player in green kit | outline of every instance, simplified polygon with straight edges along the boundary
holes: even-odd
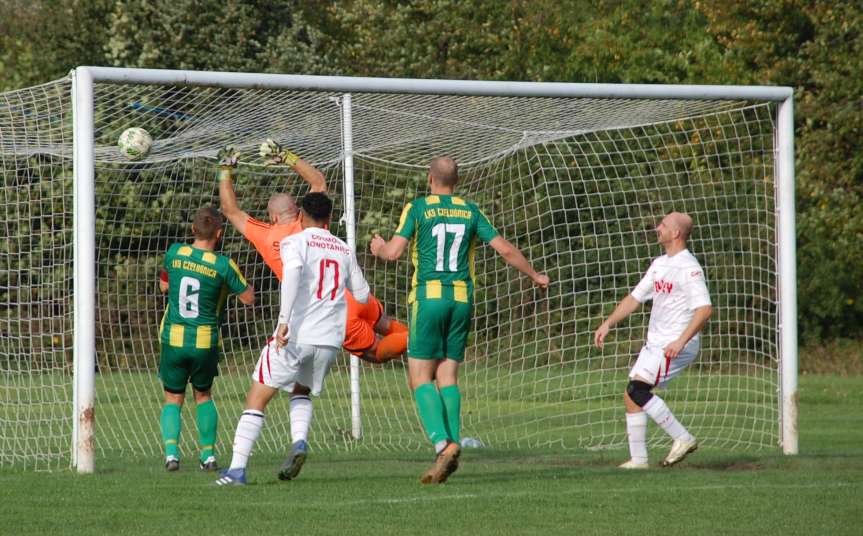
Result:
[[[411,253],[414,269],[412,287],[408,300],[410,311],[408,346],[409,380],[424,428],[437,453],[436,463],[421,476],[421,483],[443,483],[458,467],[461,395],[458,386],[458,367],[463,360],[472,318],[474,279],[474,251],[477,238],[489,244],[508,263],[532,279],[537,286],[546,288],[550,282],[548,277],[535,271],[525,257],[514,245],[502,238],[475,204],[453,194],[458,178],[457,164],[452,158],[440,157],[431,162],[428,176],[430,195],[415,200],[405,206],[396,233],[388,242],[376,234],[370,245],[372,254],[389,261],[398,259],[412,240]]]
[[[234,261],[214,251],[222,235],[222,217],[214,208],[204,207],[197,211],[192,224],[193,244],[176,243],[168,249],[163,270],[160,276],[160,290],[168,295],[168,303],[160,328],[161,351],[159,373],[165,392],[165,403],[161,413],[160,424],[166,455],[165,470],[174,471],[180,468],[178,443],[181,427],[180,410],[185,398],[186,384],[191,382],[196,403],[200,450],[200,469],[209,471],[217,469],[214,449],[218,420],[216,408],[211,396],[211,388],[218,371],[219,349],[219,330],[228,293],[237,294],[240,301],[248,306],[255,302],[253,287],[248,284]]]

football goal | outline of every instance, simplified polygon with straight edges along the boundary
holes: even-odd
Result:
[[[354,247],[373,290],[390,316],[406,321],[410,261],[384,264],[367,253],[373,233],[391,236],[404,203],[426,193],[426,169],[431,158],[447,154],[458,161],[462,177],[457,192],[479,204],[498,230],[553,280],[548,291],[539,291],[482,246],[477,253],[474,327],[463,371],[463,434],[498,448],[623,449],[627,443],[622,403],[627,371],[644,340],[649,304],[613,330],[603,350],[592,347],[592,333],[661,252],[652,229],[672,209],[692,215],[696,226],[689,247],[704,267],[715,311],[705,330],[699,360],[661,395],[707,448],[774,449],[796,454],[797,345],[792,90],[778,87],[634,85],[383,79],[81,67],[62,80],[0,95],[0,164],[3,219],[0,233],[0,466],[20,465],[38,469],[69,467],[90,473],[101,456],[160,456],[159,411],[163,395],[156,373],[159,355],[158,327],[166,303],[158,288],[158,273],[169,244],[190,239],[190,217],[199,206],[218,205],[215,155],[224,145],[236,145],[243,154],[235,185],[242,209],[265,221],[267,200],[273,192],[305,193],[302,181],[286,167],[264,167],[256,148],[271,137],[322,170],[336,204],[332,230]],[[403,450],[427,448],[408,388],[402,360],[372,367],[343,355],[316,407],[310,442],[318,450]],[[277,282],[250,244],[228,223],[220,250],[234,259],[256,287],[258,302],[248,309],[229,299],[222,339],[221,373],[212,390],[221,416],[218,451],[225,457],[259,350],[273,330],[278,308]],[[288,406],[286,397],[272,402],[258,450],[284,452],[289,441]],[[130,161],[117,150],[117,137],[130,126],[146,129],[155,141],[145,159]],[[180,449],[188,455],[196,449],[192,400],[188,400]],[[649,443],[666,443],[665,434],[650,427]]]

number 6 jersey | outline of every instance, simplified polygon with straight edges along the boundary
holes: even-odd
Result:
[[[357,302],[366,303],[370,290],[353,253],[344,241],[322,228],[311,227],[280,241],[280,254],[283,266],[283,277],[281,287],[281,310],[279,316],[279,324],[288,324],[288,338],[301,344],[340,347],[344,339],[347,309],[345,298],[345,288],[349,288]]]
[[[202,350],[216,347],[227,296],[229,293],[238,294],[246,290],[247,282],[234,261],[215,252],[196,248],[186,244],[178,243],[168,247],[164,267],[168,277],[168,304],[160,328],[160,338],[163,345]]]

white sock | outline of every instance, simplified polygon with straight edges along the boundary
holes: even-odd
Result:
[[[434,449],[435,447],[436,454],[440,454],[444,449],[447,446],[448,442],[447,440],[441,440],[434,444]]]
[[[264,421],[264,414],[256,410],[245,410],[241,416],[235,433],[233,445],[233,454],[230,469],[234,469],[238,468],[245,469],[253,447],[260,434]]]
[[[307,440],[309,428],[312,420],[313,408],[311,399],[307,396],[303,395],[292,396],[290,403],[290,421],[291,439],[292,443],[302,440]]]
[[[644,412],[648,415],[667,433],[675,440],[682,440],[691,441],[693,438],[685,428],[674,416],[664,401],[659,396],[655,395],[643,406]]]
[[[629,446],[632,462],[641,464],[648,463],[648,453],[646,443],[647,419],[647,414],[642,411],[637,413],[626,413],[626,421]]]

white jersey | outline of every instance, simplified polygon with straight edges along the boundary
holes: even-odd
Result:
[[[653,299],[653,304],[650,317],[647,339],[647,345],[664,347],[681,335],[693,317],[695,309],[712,304],[705,282],[704,272],[698,261],[687,249],[672,256],[664,255],[655,259],[651,264],[645,275],[630,294],[641,303]],[[692,340],[697,341],[699,335],[697,333]]]
[[[344,294],[346,287],[351,290],[355,299],[362,304],[367,302],[370,290],[353,253],[344,241],[322,228],[306,228],[301,232],[285,238],[280,242],[280,254],[283,265],[283,278],[281,288],[281,308],[279,316],[279,324],[288,324],[288,339],[300,344],[340,347],[343,343],[346,323],[347,307]]]

